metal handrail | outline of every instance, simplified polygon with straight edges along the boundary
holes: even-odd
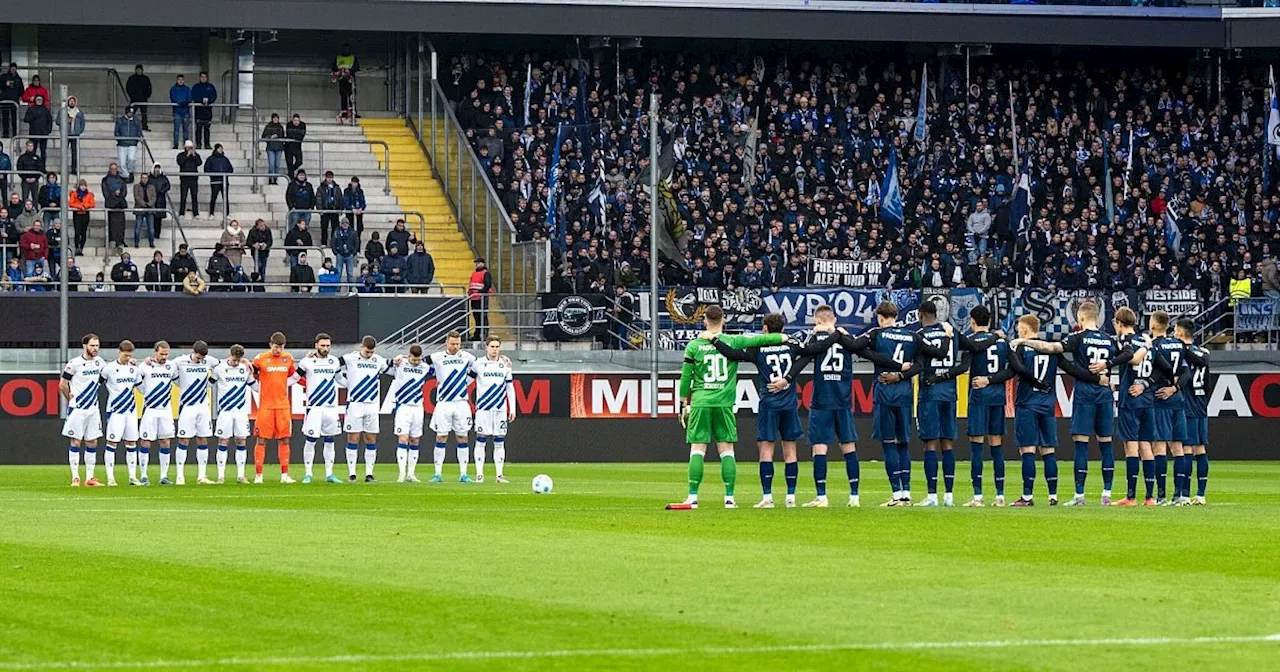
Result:
[[[391,216],[402,215],[407,217],[412,216],[418,220],[420,230],[419,241],[425,240],[425,227],[426,219],[424,214],[419,211],[399,210],[365,210],[360,214],[364,215]],[[291,212],[309,212],[313,214],[336,214],[341,215],[348,214],[352,214],[354,210],[328,209],[311,209],[309,210],[295,210]],[[284,230],[286,233],[288,228],[293,223],[286,223]]]
[[[253,156],[259,151],[257,145],[278,142],[288,144],[305,144],[314,143],[319,145],[318,164],[318,171],[322,176],[324,172],[324,155],[323,151],[326,144],[333,145],[359,145],[380,146],[383,150],[384,195],[390,195],[390,150],[389,145],[386,141],[371,139],[330,139],[320,138],[299,140],[286,138],[264,138],[258,137],[253,140],[254,145]]]
[[[129,214],[149,213],[154,214],[168,214],[173,218],[175,226],[183,244],[189,244],[179,217],[171,207],[161,208],[109,208],[103,207],[90,209],[89,212],[122,212]],[[171,236],[171,255],[176,253],[178,245],[178,237]],[[60,213],[60,208],[54,207],[38,208],[40,213],[49,212]],[[69,214],[75,215],[74,210],[68,210]],[[70,222],[63,222],[65,226]],[[104,261],[109,258],[104,256]],[[67,230],[64,225],[64,232]]]
[[[82,134],[77,136],[68,136],[68,141],[93,140],[136,140],[145,151],[150,161],[150,165],[154,165],[155,161],[153,153],[145,136],[137,137],[108,135],[104,134]],[[11,138],[13,142],[11,155],[16,156],[22,154],[18,150],[21,140],[38,140],[55,141],[59,140],[59,134],[45,135],[16,134]],[[46,170],[45,173],[57,171]]]
[[[293,114],[292,99],[292,77],[301,76],[329,77],[333,74],[330,70],[321,68],[317,69],[303,69],[288,67],[256,66],[253,72],[265,74],[284,74],[286,78],[286,111],[289,116]],[[374,66],[366,68],[361,68],[360,75],[366,75],[371,73],[386,72],[390,69],[385,66]],[[349,121],[350,125],[356,125],[355,114]],[[353,102],[353,107],[359,103]],[[224,74],[225,78],[230,71]],[[356,77],[357,82],[361,77]],[[358,112],[358,106],[354,111]],[[354,98],[358,101],[358,96]]]
[[[1209,331],[1215,326],[1226,321],[1228,315],[1233,315],[1233,311],[1225,310],[1231,297],[1225,297],[1202,309],[1193,319],[1198,322],[1204,315],[1212,317],[1199,326],[1192,336],[1195,341],[1203,345],[1209,340],[1225,333],[1226,329],[1222,329],[1215,331]]]
[[[380,342],[400,346],[415,342],[437,342],[449,330],[447,325],[456,321],[455,306],[448,303],[443,303],[419,316],[396,331],[381,339]],[[422,339],[422,335],[424,331],[435,338]],[[464,301],[463,297],[458,297],[459,302]]]

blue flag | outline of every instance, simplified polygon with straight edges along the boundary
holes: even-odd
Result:
[[[548,232],[554,231],[554,237],[560,250],[565,249],[565,231],[558,215],[558,199],[561,147],[564,141],[565,124],[559,124],[556,136],[556,141],[553,152],[550,175],[548,181],[548,202],[546,226]]]
[[[918,107],[914,130],[914,140],[917,144],[922,145],[926,142],[927,128],[926,130],[927,120],[926,104],[927,98],[927,62],[922,69],[919,96]]]
[[[1182,236],[1180,227],[1177,221],[1177,214],[1171,202],[1166,209],[1164,215],[1164,237],[1166,245],[1178,258],[1182,258]]]
[[[895,148],[890,144],[888,166],[881,186],[880,201],[880,215],[881,219],[901,229],[904,224],[904,205],[899,180],[898,162]]]
[[[1032,202],[1030,188],[1029,174],[1024,170],[1020,175],[1016,186],[1011,206],[1011,217],[1014,223],[1017,237],[1020,241],[1026,241],[1031,227],[1031,208]]]

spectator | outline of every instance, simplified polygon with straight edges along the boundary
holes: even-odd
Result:
[[[114,132],[116,139],[118,164],[122,170],[125,179],[132,183],[136,169],[138,143],[143,139],[143,130],[141,125],[135,117],[133,108],[127,106],[124,113],[115,123]]]
[[[291,285],[290,291],[295,293],[300,292],[311,293],[316,283],[316,275],[313,269],[308,265],[306,252],[302,252],[298,254],[296,263],[292,267],[290,271],[289,281]]]
[[[89,291],[94,293],[112,291],[105,281],[105,277],[104,273],[100,271],[95,274],[95,278],[93,284],[89,286]]]
[[[344,203],[343,190],[335,184],[333,171],[326,171],[322,182],[315,192],[315,198],[319,209],[323,211],[336,211],[334,212],[322,212],[320,216],[321,228],[321,246],[328,246],[329,231],[338,229],[339,211],[344,209]]]
[[[38,74],[32,75],[30,84],[25,89],[22,96],[22,102],[29,106],[40,104],[49,108],[50,95],[48,90],[41,84],[41,80]]]
[[[42,222],[38,219],[32,218],[27,228],[25,228],[19,242],[21,251],[21,256],[24,263],[24,276],[30,276],[37,264],[44,265],[48,259],[49,245],[47,236],[43,229]]]
[[[193,142],[187,141],[182,152],[177,155],[176,162],[179,171],[180,185],[180,206],[177,213],[180,217],[185,214],[189,196],[190,200],[192,217],[198,219],[198,176],[204,164],[202,158],[195,150]]]
[[[52,289],[51,282],[51,276],[47,273],[43,262],[37,262],[31,271],[24,278],[27,291],[48,291]]]
[[[15,170],[11,158],[4,150],[4,143],[0,141],[0,200],[2,200],[10,193],[9,188],[9,171]],[[8,106],[0,105],[0,112]]]
[[[54,121],[45,97],[37,94],[32,104],[30,104],[24,115],[24,120],[28,125],[28,135],[35,136],[33,139],[36,149],[43,160],[48,161],[47,147],[49,134],[51,135]]]
[[[128,78],[125,86],[126,94],[129,99],[129,106],[137,110],[144,131],[150,131],[148,116],[148,103],[153,93],[151,80],[144,72],[143,66],[139,64],[135,66],[135,73]]]
[[[68,291],[70,292],[79,291],[79,285],[83,282],[83,278],[81,270],[76,261],[75,257],[68,257],[65,270],[67,275]]]
[[[48,261],[46,267],[51,276],[56,276],[59,271],[61,264],[62,226],[59,218],[54,217],[45,229],[49,248],[48,257]]]
[[[413,254],[407,258],[407,280],[410,285],[414,285],[414,293],[426,293],[429,285],[434,282],[435,268],[433,257],[426,251],[423,242],[417,242]]]
[[[109,247],[114,244],[117,249],[124,247],[125,239],[125,213],[129,206],[125,190],[126,186],[122,177],[118,174],[116,164],[112,163],[109,169],[109,174],[103,179],[102,186],[104,193],[104,206],[107,211],[107,238]]]
[[[58,175],[52,171],[46,174],[46,183],[38,189],[36,205],[41,211],[46,226],[59,215],[61,203],[61,186],[58,181]]]
[[[231,264],[222,243],[215,245],[214,251],[210,256],[206,266],[206,272],[209,278],[209,282],[214,286],[213,291],[231,291],[232,289],[229,285],[235,281],[236,269],[243,268],[238,264]]]
[[[386,245],[389,255],[393,256],[397,255],[406,256],[412,247],[411,242],[414,242],[410,233],[406,228],[405,224],[405,220],[402,218],[396,220],[391,231],[388,232],[386,239]],[[391,252],[393,245],[397,252]]]
[[[243,261],[242,257],[246,246],[246,238],[245,233],[237,220],[231,220],[222,234],[219,241],[231,266],[241,266]]]
[[[206,293],[208,285],[199,276],[196,272],[192,271],[187,273],[182,282],[182,289],[184,293],[189,296],[198,296]]]
[[[115,264],[111,270],[111,278],[116,291],[137,291],[139,287],[139,276],[137,267],[131,260],[129,253],[125,252],[121,254],[120,261]]]
[[[306,124],[301,120],[300,115],[294,114],[289,124],[286,128],[286,138],[290,141],[284,144],[285,157],[289,175],[296,175],[302,166],[303,160],[302,143],[306,136]]]
[[[173,128],[173,149],[178,149],[180,144],[190,139],[191,128],[190,117],[190,107],[192,100],[192,91],[185,83],[185,75],[179,74],[176,78],[175,84],[171,87],[169,95],[172,106]]]
[[[342,282],[355,283],[355,259],[358,252],[358,242],[349,221],[343,219],[333,234],[331,248],[334,253],[337,265],[342,275]]]
[[[20,258],[19,243],[22,231],[17,225],[15,217],[11,216],[10,212],[20,213],[22,209],[20,198],[17,194],[12,194],[10,198],[18,203],[12,203],[4,207],[0,207],[0,261],[9,258]]]
[[[367,243],[364,250],[364,256],[369,264],[379,264],[385,255],[385,249],[380,239],[380,235],[376,231],[372,233],[371,238]]]
[[[147,291],[154,292],[168,292],[176,290],[173,282],[175,277],[169,264],[165,263],[163,259],[163,253],[157,250],[153,252],[153,261],[146,266],[143,272],[143,278]]]
[[[4,282],[4,291],[25,291],[25,274],[20,260],[15,256],[9,259],[5,269]]]
[[[352,120],[359,117],[355,108],[355,78],[360,69],[358,60],[352,53],[349,45],[344,44],[341,51],[335,58],[332,73],[333,80],[337,83],[340,97],[339,120]]]
[[[139,181],[134,185],[133,194],[135,212],[134,247],[139,247],[141,234],[145,233],[148,241],[148,248],[155,245],[153,223],[153,213],[151,212],[155,207],[156,194],[155,189],[150,183],[150,175],[144,172],[140,174]]]
[[[625,286],[619,284],[615,286],[615,293],[610,311],[614,321],[612,329],[616,348],[620,350],[631,349],[635,347],[630,341],[632,331],[631,324],[635,317],[636,299],[634,295],[627,291]]]
[[[267,264],[273,241],[272,233],[263,219],[257,219],[254,226],[248,233],[246,239],[248,249],[252,250],[256,274],[265,277]]]
[[[255,293],[261,293],[266,291],[265,282],[265,276],[261,273],[255,271],[249,275],[248,291]]]
[[[475,269],[470,278],[468,286],[468,298],[469,308],[474,324],[470,340],[479,342],[483,342],[486,338],[488,326],[488,302],[490,295],[494,293],[492,277],[483,258],[477,258],[475,262]]]
[[[235,171],[221,144],[216,144],[213,149],[213,153],[207,158],[204,164],[204,172],[210,175],[211,193],[209,208],[209,218],[216,218],[216,203],[219,196],[224,194],[227,177]],[[229,197],[224,199],[225,214],[229,215]]]
[[[358,288],[358,293],[383,293],[382,285],[385,281],[385,277],[379,272],[379,266],[375,263],[361,265],[361,271]]]
[[[343,208],[348,211],[346,217],[354,231],[357,241],[363,234],[363,215],[368,206],[358,177],[353,176],[348,186],[343,193]]]
[[[311,234],[307,229],[307,221],[300,217],[294,222],[294,226],[287,232],[284,241],[287,261],[291,268],[298,263],[299,254],[314,245]]]
[[[404,291],[402,286],[406,283],[407,271],[407,257],[401,254],[397,243],[389,243],[387,256],[383,259],[380,269],[385,277],[385,282],[388,287],[387,291],[393,293],[400,293]]]
[[[96,207],[95,195],[87,188],[87,180],[82,178],[78,181],[77,188],[71,191],[68,196],[68,206],[72,213],[74,234],[73,239],[73,250],[76,255],[81,255],[87,242],[87,236],[90,219],[90,211]]]
[[[1278,272],[1277,261],[1275,257],[1269,257],[1263,259],[1259,264],[1258,269],[1264,296],[1274,299],[1280,298],[1280,272]]]
[[[161,235],[163,222],[166,218],[169,205],[168,198],[172,187],[168,177],[164,174],[160,163],[154,163],[152,169],[150,183],[155,189],[156,193],[155,207],[159,212],[154,213],[153,222],[153,234],[158,239]]]
[[[1235,277],[1230,281],[1228,306],[1235,307],[1240,300],[1252,297],[1252,280],[1248,275],[1248,271],[1243,265],[1236,269]]]
[[[79,157],[79,137],[83,134],[86,124],[86,118],[83,112],[79,107],[75,96],[70,96],[67,101],[67,107],[64,115],[59,115],[58,122],[60,127],[65,117],[67,124],[68,143],[69,149],[68,155],[69,173],[78,175]]]
[[[195,142],[198,149],[210,149],[210,136],[213,113],[213,104],[217,102],[217,93],[216,88],[209,80],[207,72],[201,71],[198,76],[198,83],[191,88],[192,101],[195,105],[194,117],[195,123]]]
[[[281,163],[284,153],[285,143],[280,141],[286,137],[285,131],[278,114],[272,113],[269,123],[264,126],[261,138],[268,141],[265,143],[267,158],[267,171],[272,177],[268,179],[270,185],[278,185],[278,177],[281,173]]]
[[[6,72],[0,75],[0,134],[5,138],[10,138],[17,134],[18,115],[16,107],[10,103],[16,104],[20,102],[25,87],[22,79],[17,71],[18,67],[16,62],[10,62]]]
[[[25,145],[26,151],[18,157],[16,169],[21,177],[21,197],[23,201],[30,200],[34,202],[37,198],[40,179],[45,172],[45,160],[41,154],[36,151],[35,141],[28,140]]]
[[[29,200],[23,203],[18,215],[15,219],[17,227],[20,231],[24,232],[31,228],[32,224],[38,221],[42,221],[39,212],[35,207],[35,203]]]
[[[175,279],[185,277],[187,273],[192,272],[198,273],[199,269],[195,259],[189,252],[187,243],[180,243],[170,265],[172,274]]]
[[[321,272],[318,275],[318,294],[334,294],[338,293],[340,283],[341,279],[332,259],[327,257],[323,260]]]
[[[312,214],[310,210],[314,209],[316,196],[314,188],[307,180],[306,171],[298,170],[294,180],[286,187],[285,194],[286,205],[290,210],[288,216],[290,221],[295,221],[299,218],[304,219],[309,225]]]
[[[242,266],[238,266],[233,269],[230,278],[231,286],[228,291],[237,292],[247,292],[251,291],[251,276],[246,272]]]
[[[967,222],[967,233],[973,237],[976,247],[976,254],[971,251],[969,259],[971,263],[987,252],[989,245],[990,233],[993,221],[991,216],[987,209],[987,199],[982,199],[976,205],[975,211],[969,215]]]

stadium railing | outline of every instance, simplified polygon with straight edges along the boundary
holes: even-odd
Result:
[[[106,77],[107,103],[103,104],[78,97],[79,107],[89,110],[105,110],[117,116],[130,102],[124,82],[117,69],[113,67],[65,65],[52,65],[43,70],[46,86],[53,92],[55,78],[59,72],[101,72]],[[234,102],[220,102],[207,105],[220,111],[218,117],[219,123],[233,125],[239,122],[239,111],[251,111],[244,123],[256,131],[260,129],[260,117],[257,109],[252,105]],[[171,104],[165,94],[168,85],[164,83],[157,85],[153,79],[153,100],[145,103],[149,119],[171,119]],[[193,72],[186,83],[190,86],[199,81]],[[224,96],[231,90],[223,86],[218,93]],[[192,107],[200,106],[193,102]],[[71,95],[77,95],[72,90]]]
[[[41,135],[23,134],[19,133],[11,137],[12,144],[11,155],[16,164],[16,158],[22,154],[27,140],[42,140],[47,141],[47,148],[60,149],[60,138],[59,134]],[[114,141],[121,140],[122,136],[86,133],[78,136],[69,136],[68,141],[97,140],[107,140]],[[151,166],[156,162],[151,148],[145,136],[136,138],[123,138],[137,141],[139,146],[146,154],[147,160],[146,165]],[[45,173],[52,172],[57,173],[56,166],[46,166]],[[143,163],[140,157],[138,165]]]
[[[383,158],[381,171],[384,178],[383,194],[391,195],[390,180],[390,151],[389,144],[383,140],[366,139],[305,139],[300,141],[292,139],[273,139],[255,138],[253,156],[265,151],[264,145],[271,143],[318,145],[318,167],[317,174],[322,176],[325,172],[324,157],[324,146],[329,145],[367,145],[371,147],[378,147],[382,149]],[[253,184],[255,192],[259,186],[256,178]],[[263,174],[269,178],[275,175]],[[281,175],[290,178],[294,176]]]

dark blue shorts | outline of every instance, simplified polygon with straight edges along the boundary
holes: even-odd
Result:
[[[1110,401],[1098,403],[1075,401],[1073,407],[1070,432],[1074,435],[1081,435],[1101,437],[1112,437],[1115,430],[1115,410],[1114,403]]]
[[[1185,411],[1181,409],[1154,408],[1155,430],[1154,441],[1167,442],[1181,441],[1186,433],[1186,424]]]
[[[811,445],[828,445],[850,443],[857,442],[857,432],[854,424],[852,411],[848,409],[838,410],[831,410],[811,409],[809,415],[809,441]]]
[[[954,440],[957,436],[956,403],[949,401],[920,401],[918,405],[917,429],[919,438],[925,441],[939,439],[947,439]]]
[[[1184,446],[1208,446],[1208,418],[1186,415],[1186,434],[1183,440]]]
[[[763,409],[759,412],[757,420],[757,440],[773,442],[778,440],[789,441],[794,441],[804,435],[797,410],[793,409],[771,410]]]
[[[1121,408],[1118,412],[1118,433],[1122,441],[1129,442],[1152,442],[1155,438],[1155,412],[1153,408]]]
[[[905,444],[910,441],[910,428],[912,420],[912,414],[910,405],[899,406],[879,404],[873,407],[873,438],[885,442],[893,442]]]
[[[1027,409],[1015,408],[1015,438],[1017,447],[1057,447],[1056,419],[1053,411],[1035,411]]]
[[[967,434],[972,437],[989,436],[1003,436],[1006,430],[1005,405],[980,406],[970,405],[967,426]]]

